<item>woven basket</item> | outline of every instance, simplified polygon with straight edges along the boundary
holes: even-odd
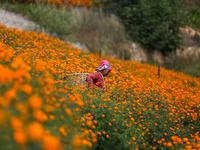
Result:
[[[64,80],[65,80],[69,83],[73,84],[74,85],[78,85],[87,86],[86,77],[90,74],[88,73],[74,73],[70,74],[70,76],[64,76]]]

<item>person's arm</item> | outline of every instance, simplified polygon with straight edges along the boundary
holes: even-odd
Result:
[[[94,85],[94,80],[97,80],[98,78],[96,71],[95,73],[93,73],[87,76],[86,79],[88,83],[89,88],[90,86],[94,87],[95,83]]]

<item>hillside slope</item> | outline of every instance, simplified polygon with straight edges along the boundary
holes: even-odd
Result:
[[[172,148],[176,149],[187,148],[199,148],[200,142],[198,134],[199,129],[200,83],[200,79],[189,76],[182,73],[178,73],[161,68],[160,73],[160,78],[157,77],[157,67],[145,64],[128,61],[124,61],[111,58],[104,56],[100,59],[97,55],[82,51],[71,46],[59,40],[41,33],[33,32],[20,31],[0,25],[0,66],[1,70],[0,79],[0,120],[1,132],[0,137],[1,141],[0,146],[4,149],[12,149],[16,146],[28,149],[46,149],[50,150],[73,149],[145,149],[163,149]],[[64,75],[70,76],[71,73],[80,72],[92,73],[99,66],[101,59],[107,59],[113,67],[110,77],[106,79],[108,88],[108,92],[102,93],[101,89],[92,89],[82,86],[75,86],[68,82],[62,79]]]

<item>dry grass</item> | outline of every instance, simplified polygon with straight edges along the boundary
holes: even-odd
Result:
[[[71,11],[72,16],[74,24],[75,34],[78,40],[81,42],[85,43],[88,48],[89,48],[91,52],[97,53],[101,49],[103,54],[112,55],[120,52],[121,48],[117,48],[125,41],[126,35],[125,30],[123,26],[115,15],[111,14],[110,16],[106,14],[101,11],[97,11],[89,10],[85,8],[72,8]]]
[[[200,58],[200,54],[199,56],[191,55],[187,57],[187,58],[179,56],[174,57],[169,60],[170,61],[165,61],[164,66],[165,68],[170,70],[174,70],[178,72],[185,72],[183,73],[188,74],[194,77],[200,77],[200,60],[198,59],[193,59],[196,58]]]

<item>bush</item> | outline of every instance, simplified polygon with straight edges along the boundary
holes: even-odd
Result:
[[[103,9],[113,12],[119,16],[126,28],[130,35],[132,39],[137,41],[147,48],[150,51],[158,50],[165,54],[179,48],[182,43],[182,39],[180,35],[181,33],[179,28],[182,24],[181,11],[181,5],[179,1],[169,0],[155,0],[151,1],[147,0],[124,1],[110,0],[101,0],[101,3],[106,7]]]
[[[194,8],[189,8],[188,11],[188,17],[187,15],[188,21],[188,25],[189,25],[194,28],[199,29],[200,29],[200,16],[199,18],[200,14],[200,10],[199,7],[192,7]]]
[[[4,9],[10,11],[10,12],[19,13],[23,15],[28,16],[28,13],[29,7],[31,5],[27,4],[16,3],[14,4],[9,2],[7,3],[3,2],[5,1],[0,1],[0,4],[3,10]]]
[[[197,7],[195,6],[200,7],[200,1],[198,0],[178,0],[180,1],[185,5],[183,6],[187,8],[190,7],[190,8],[193,7]]]
[[[71,33],[72,25],[72,19],[70,14],[65,7],[57,9],[55,6],[46,5],[44,6],[39,6],[33,5],[29,7],[29,11],[30,13],[29,15],[31,19],[42,27],[46,29],[51,35],[54,35],[62,40],[65,40],[67,35],[68,35]]]
[[[130,60],[131,58],[131,52],[125,49],[123,51],[122,49],[119,53],[119,58],[123,60]]]

